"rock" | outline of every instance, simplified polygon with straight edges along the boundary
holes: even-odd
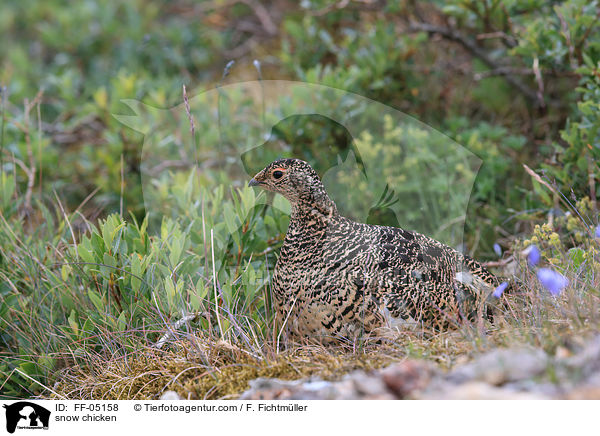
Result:
[[[241,395],[239,399],[252,400],[268,400],[319,399],[336,399],[343,394],[343,386],[339,385],[335,385],[331,382],[325,381],[319,379],[299,380],[290,381],[277,379],[261,378],[250,381],[250,388]]]
[[[595,373],[600,373],[600,334],[586,344],[580,352],[569,358],[565,359],[565,363],[568,368],[573,370],[574,369],[580,371],[583,376],[588,377]]]
[[[566,394],[562,397],[563,399],[576,400],[600,400],[600,387],[590,386],[585,386],[583,387],[574,389]]]
[[[600,335],[592,340],[582,344],[578,351],[559,350],[551,358],[542,349],[522,348],[496,349],[476,357],[470,361],[459,363],[446,374],[430,362],[413,359],[394,364],[386,368],[368,372],[358,370],[345,375],[340,381],[327,381],[316,378],[292,381],[273,379],[258,379],[250,382],[250,388],[242,395],[241,399],[448,399],[600,399]]]
[[[388,389],[381,376],[377,373],[368,375],[362,371],[358,371],[348,375],[346,379],[351,381],[353,389],[352,398],[343,398],[346,399],[394,399],[396,398]]]
[[[494,385],[501,385],[508,382],[512,382],[532,378],[544,372],[549,364],[549,359],[543,350],[537,349],[517,348],[519,349],[499,349],[491,351],[478,357],[471,362],[457,367],[449,373],[447,379],[455,384],[465,382],[469,380],[479,380]]]
[[[389,390],[399,398],[405,398],[414,391],[420,390],[426,387],[436,371],[434,366],[428,362],[413,360],[408,360],[403,362],[386,368],[381,372],[383,381]]]
[[[572,356],[572,355],[571,351],[566,348],[562,346],[558,346],[555,352],[555,357],[558,359],[563,359]]]
[[[250,389],[243,393],[240,399],[255,400],[266,400],[289,399],[292,392],[297,389],[302,382],[302,380],[288,381],[277,379],[263,378],[259,378],[254,380],[250,381]],[[314,398],[306,398],[310,400]]]
[[[305,380],[287,381],[276,379],[259,378],[250,382],[250,388],[241,395],[240,399],[273,399],[327,399],[346,400],[369,399],[383,399],[387,400],[407,397],[413,391],[425,387],[435,371],[435,367],[428,362],[413,360],[408,360],[383,369],[370,372],[358,370],[345,375],[340,381],[326,381],[314,378]]]
[[[463,400],[527,400],[550,399],[540,394],[525,392],[520,392],[505,388],[497,387],[481,381],[471,381],[457,385],[446,385],[443,389],[415,395],[415,399],[434,400],[442,399]]]

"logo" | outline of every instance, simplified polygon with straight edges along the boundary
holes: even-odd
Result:
[[[16,429],[48,429],[51,412],[45,408],[35,403],[25,401],[21,401],[8,405],[2,405],[6,410],[6,428],[9,433],[14,433]]]

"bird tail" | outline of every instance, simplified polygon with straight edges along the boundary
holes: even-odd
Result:
[[[461,255],[462,259],[461,258],[462,263],[470,275],[474,277],[475,281],[494,288],[498,287],[503,281],[495,275],[490,272],[479,262],[465,255]]]
[[[471,258],[460,253],[458,253],[457,271],[455,277],[455,287],[457,300],[462,317],[472,321],[476,320],[481,316],[485,316],[490,320],[493,316],[489,303],[494,290],[499,286],[501,282],[495,275],[491,273],[480,263]]]

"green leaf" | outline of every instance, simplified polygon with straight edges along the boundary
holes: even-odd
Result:
[[[182,236],[181,239],[174,237],[171,243],[171,252],[169,256],[170,265],[174,268],[180,261],[181,255],[185,245],[185,236]]]
[[[15,184],[14,176],[10,175],[3,171],[0,173],[0,191],[1,195],[0,197],[2,202],[1,205],[3,210],[7,209],[13,201],[12,197],[14,193],[16,185]]]
[[[142,264],[139,256],[136,252],[131,255],[131,287],[135,293],[139,292],[141,284],[141,280],[137,277],[141,277],[143,272],[142,268]]]
[[[175,286],[172,279],[168,277],[164,279],[164,281],[165,289],[167,298],[169,302],[170,303],[171,303],[175,295]]]
[[[66,282],[72,270],[73,269],[69,266],[71,265],[63,265],[61,268],[61,277],[64,282]]]
[[[584,256],[585,252],[583,249],[575,247],[576,248],[571,248],[568,252],[569,256],[573,262],[573,266],[578,270],[584,261]]]
[[[102,274],[106,279],[110,278],[110,274],[118,271],[115,268],[117,264],[116,259],[112,256],[106,252],[105,252],[103,256],[103,266],[99,267]]]
[[[70,315],[67,320],[71,329],[75,334],[77,337],[79,333],[79,326],[77,320],[77,315],[74,309],[71,311]]]
[[[91,318],[88,318],[85,322],[81,330],[82,330],[82,334],[89,335],[90,335],[94,332],[95,328],[94,327],[94,323]]]
[[[22,372],[28,375],[33,376],[37,375],[37,366],[35,363],[31,362],[24,362],[20,364],[19,363],[19,367]]]
[[[593,61],[589,56],[589,55],[584,52],[582,55],[585,65],[587,65],[589,68],[594,69],[595,67],[595,65]]]
[[[237,231],[239,226],[237,224],[235,218],[235,213],[231,204],[226,202],[223,207],[223,216],[225,221],[226,227],[229,233],[233,233]]]
[[[39,366],[43,368],[47,371],[51,371],[55,366],[56,361],[53,359],[45,355],[43,355],[38,358],[37,362]]]
[[[276,223],[274,219],[271,215],[266,215],[264,218],[264,225],[271,228],[276,229],[277,227]]]
[[[84,262],[89,263],[95,263],[95,258],[92,251],[88,246],[90,244],[90,240],[86,239],[87,244],[84,245],[83,240],[77,247],[77,251],[80,257]]]
[[[88,296],[90,299],[92,303],[98,312],[102,312],[104,309],[104,304],[101,296],[95,291],[90,289],[89,291],[88,289]]]
[[[291,214],[291,206],[288,200],[286,199],[281,195],[278,194],[274,196],[273,203],[273,208],[277,209],[284,213],[284,214],[289,215]]]
[[[206,283],[205,279],[202,277],[200,277],[197,282],[194,290],[190,290],[190,293],[192,293],[198,297],[200,299],[204,299],[208,293],[209,287]]]
[[[126,311],[122,311],[117,320],[117,326],[119,331],[123,331],[127,329],[127,324]]]

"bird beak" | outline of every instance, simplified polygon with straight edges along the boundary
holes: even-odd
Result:
[[[249,187],[256,186],[260,185],[260,182],[258,181],[254,178],[253,178],[249,181],[248,185]]]

